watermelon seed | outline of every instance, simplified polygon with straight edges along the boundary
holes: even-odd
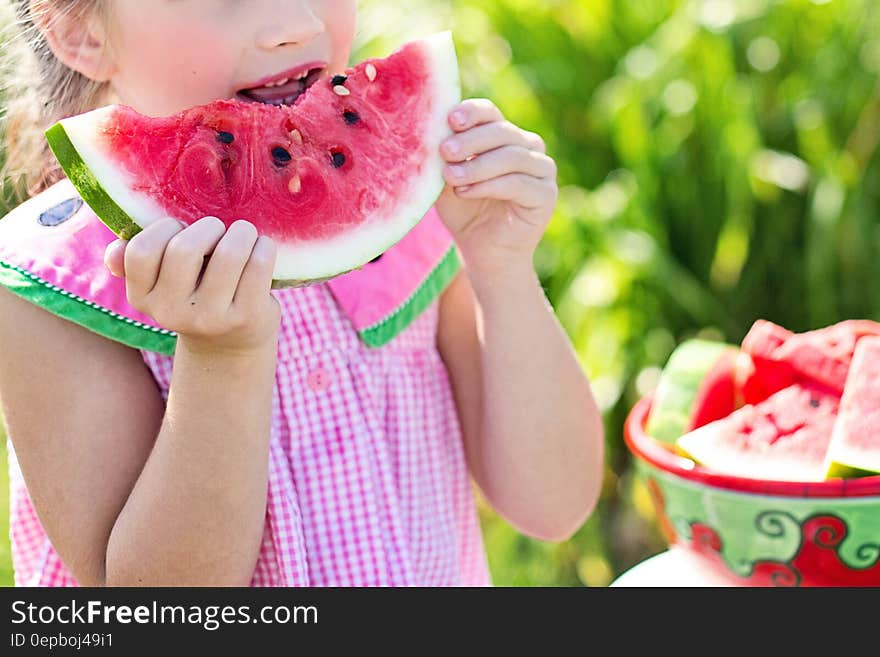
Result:
[[[234,140],[233,134],[225,131],[220,131],[217,135],[217,140],[222,143],[227,144],[231,144]]]
[[[345,165],[346,159],[345,155],[342,152],[336,151],[331,153],[331,157],[334,168],[340,168]]]
[[[353,125],[357,123],[360,119],[359,115],[355,112],[350,110],[346,110],[343,115],[345,122],[349,125]]]
[[[340,85],[337,85],[332,88],[336,94],[340,96],[346,96],[350,95],[350,91],[345,87]]]
[[[292,158],[291,154],[285,149],[279,146],[272,149],[272,156],[274,160],[276,165],[283,166],[290,162]]]
[[[290,132],[290,137],[294,143],[300,146],[303,144],[303,139],[301,134],[298,129],[293,128]]]
[[[366,75],[369,81],[372,82],[376,79],[377,71],[374,65],[370,63],[366,65],[365,70]]]
[[[811,398],[810,401],[810,406],[814,408],[819,408],[820,404],[819,400],[815,398]]]
[[[332,86],[339,86],[344,84],[347,80],[347,76],[343,75],[335,75],[331,81]]]
[[[300,176],[295,174],[290,180],[288,185],[290,193],[296,194],[300,192],[301,188],[301,181]]]

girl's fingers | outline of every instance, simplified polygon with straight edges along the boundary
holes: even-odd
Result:
[[[471,185],[509,174],[518,173],[538,178],[556,178],[556,166],[554,160],[543,154],[518,146],[505,146],[479,155],[469,161],[446,165],[443,172],[444,180],[452,187]]]
[[[196,296],[209,302],[217,307],[228,308],[231,304],[244,269],[258,238],[258,231],[252,223],[240,219],[232,224],[215,247],[196,291]]]
[[[464,133],[458,134],[448,138],[441,144],[441,153],[449,162],[462,162],[473,156],[507,145],[521,146],[542,153],[546,153],[546,147],[542,138],[538,135],[524,130],[507,121],[495,121],[490,123],[477,126]]]
[[[459,197],[471,199],[482,198],[510,201],[527,209],[535,209],[552,205],[555,199],[556,189],[555,182],[546,179],[541,179],[521,173],[512,173],[454,190]]]
[[[105,249],[104,260],[105,265],[113,276],[120,277],[125,276],[124,265],[124,255],[127,244],[127,240],[118,239],[108,244]]]
[[[260,236],[257,240],[241,274],[233,300],[231,305],[245,308],[255,300],[259,299],[270,291],[277,254],[277,249],[273,240],[266,236]]]
[[[208,216],[195,222],[169,240],[162,258],[161,267],[155,288],[177,299],[187,298],[192,295],[203,267],[205,258],[212,252],[226,231],[225,225],[219,218]]]
[[[489,99],[467,99],[451,111],[448,118],[451,128],[458,133],[478,125],[503,120],[504,118],[500,110]]]
[[[155,286],[160,269],[165,248],[170,240],[183,230],[183,225],[172,217],[155,221],[131,238],[125,248],[123,265],[128,299],[137,306],[140,302]]]

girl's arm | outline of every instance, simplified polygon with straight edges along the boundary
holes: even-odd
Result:
[[[179,338],[167,407],[154,447],[110,535],[107,553],[107,584],[155,586],[220,585],[249,586],[257,559],[264,526],[268,477],[268,451],[276,352],[274,341],[248,354],[216,356],[202,355],[187,348],[187,344]]]
[[[261,538],[266,495],[266,462],[274,353],[261,352],[246,360],[207,360],[179,349],[166,412],[156,384],[137,351],[106,339],[43,310],[0,288],[0,397],[4,419],[36,511],[52,544],[79,583],[88,586],[118,585],[249,584]]]
[[[453,134],[441,144],[446,186],[437,202],[438,213],[454,239],[465,270],[441,301],[440,348],[448,365],[460,409],[467,452],[474,477],[496,509],[526,533],[553,541],[570,536],[593,510],[598,499],[603,474],[604,440],[602,420],[586,377],[567,338],[543,292],[533,266],[533,254],[554,211],[558,193],[556,163],[547,155],[544,139],[509,122],[490,100],[469,98],[454,109],[448,118]]]
[[[124,276],[129,303],[179,334],[167,408],[139,354],[58,318],[3,291],[0,297],[0,388],[7,424],[29,491],[50,540],[81,585],[249,585],[264,529],[271,408],[280,307],[270,293],[275,247],[246,222],[236,222],[228,229],[216,218],[204,218],[185,229],[172,219],[153,222],[128,242],[116,242],[107,249],[106,261],[113,274]]]
[[[570,536],[592,512],[599,495],[603,473],[603,423],[588,382],[567,337],[556,318],[533,269],[524,267],[493,280],[484,279],[475,288],[463,271],[442,296],[437,344],[449,371],[461,422],[468,462],[477,483],[497,512],[525,533],[546,540],[562,540]]]

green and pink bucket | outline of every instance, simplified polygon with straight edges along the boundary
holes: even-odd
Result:
[[[880,475],[807,482],[778,481],[720,474],[672,451],[644,431],[653,400],[647,396],[635,404],[624,425],[625,444],[633,456],[640,483],[645,485],[650,495],[657,522],[669,546],[682,547],[733,585],[799,587],[880,587]]]

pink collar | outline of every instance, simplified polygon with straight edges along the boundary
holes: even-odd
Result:
[[[79,198],[69,181],[63,180],[17,208],[0,221],[0,283],[15,293],[46,309],[107,337],[136,348],[173,354],[177,334],[161,327],[151,318],[131,307],[127,300],[124,280],[111,276],[103,262],[104,248],[116,237]],[[343,312],[366,345],[376,348],[384,345],[413,321],[446,287],[460,267],[453,240],[433,208],[405,237],[375,261],[326,283]]]

